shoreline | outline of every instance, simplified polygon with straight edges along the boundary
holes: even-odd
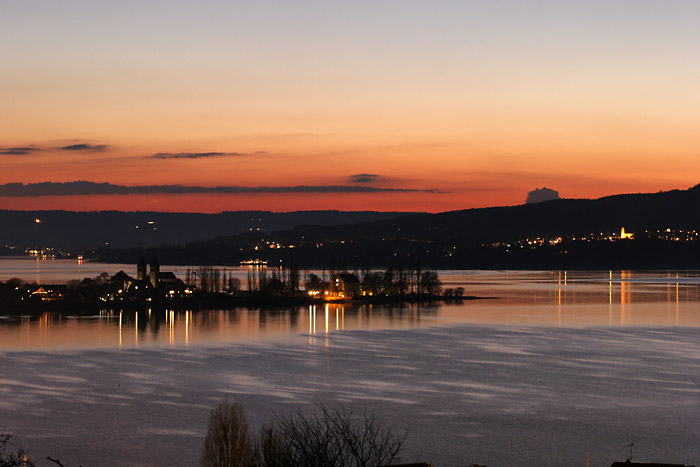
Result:
[[[183,299],[146,301],[142,300],[119,300],[82,302],[67,300],[45,301],[37,300],[5,303],[1,315],[30,315],[48,312],[64,313],[91,312],[105,310],[130,310],[139,311],[151,309],[191,310],[195,311],[225,308],[248,308],[265,309],[335,304],[352,305],[395,305],[410,304],[429,305],[442,303],[447,304],[458,304],[464,301],[481,300],[495,300],[499,297],[489,297],[467,296],[460,297],[428,296],[379,296],[370,298],[364,297],[357,299],[321,299],[304,296],[241,296],[217,295],[210,294],[206,296]]]

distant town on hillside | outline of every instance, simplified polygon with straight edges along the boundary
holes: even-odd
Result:
[[[618,195],[594,200],[578,199],[558,199],[509,207],[474,209],[433,214],[423,213],[360,213],[329,211],[290,213],[237,212],[217,215],[137,213],[80,213],[46,212],[40,216],[35,212],[0,211],[0,218],[11,225],[15,222],[34,223],[37,230],[57,231],[55,237],[20,236],[11,229],[3,230],[0,246],[3,254],[29,254],[41,257],[74,258],[78,255],[102,261],[132,263],[142,256],[167,257],[170,264],[251,265],[276,267],[294,264],[304,267],[343,269],[401,267],[416,263],[429,268],[475,269],[480,268],[602,268],[698,268],[700,264],[700,219],[696,214],[700,206],[700,187],[649,194]],[[123,230],[148,231],[149,240],[142,243],[128,236],[118,241],[96,243],[88,239],[100,236],[113,225],[116,239]],[[186,231],[190,239],[177,241],[173,230]],[[100,229],[93,232],[91,226],[107,220]],[[79,217],[85,221],[74,225],[71,220]],[[76,228],[81,234],[71,236]]]

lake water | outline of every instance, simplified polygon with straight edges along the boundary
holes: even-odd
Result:
[[[464,286],[467,294],[495,298],[428,307],[414,305],[399,307],[334,305],[272,310],[233,309],[202,312],[160,310],[26,317],[0,316],[0,425],[15,433],[17,443],[29,449],[33,458],[58,457],[66,465],[142,466],[197,465],[209,409],[225,394],[243,404],[254,428],[278,414],[312,409],[320,404],[372,410],[397,429],[409,429],[402,462],[429,461],[438,466],[573,466],[578,465],[605,466],[628,457],[633,442],[633,460],[700,464],[700,390],[692,379],[700,380],[700,278],[697,271],[586,271],[442,271],[445,287]],[[75,266],[53,262],[26,263],[24,272],[10,269],[16,260],[0,260],[0,280],[29,273],[28,280],[60,282],[75,278]],[[132,265],[91,265],[81,276],[135,269]]]

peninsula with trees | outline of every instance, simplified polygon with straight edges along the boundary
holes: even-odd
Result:
[[[295,264],[274,268],[258,266],[248,268],[245,287],[232,269],[203,266],[187,269],[184,279],[178,277],[171,271],[161,271],[159,260],[154,255],[148,267],[143,255],[137,263],[135,277],[122,270],[111,276],[104,272],[96,277],[71,281],[67,284],[45,285],[26,283],[18,279],[12,279],[0,284],[0,297],[7,310],[20,311],[114,309],[151,307],[186,308],[253,306],[293,306],[327,302],[392,303],[415,303],[472,299],[476,297],[465,297],[463,287],[444,289],[436,270],[424,270],[418,265],[408,267],[391,267],[382,271],[366,269],[353,272],[333,269],[319,273],[302,271]]]

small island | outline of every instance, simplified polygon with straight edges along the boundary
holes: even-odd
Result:
[[[46,285],[26,283],[18,279],[12,279],[0,284],[0,298],[9,312],[24,313],[47,311],[87,311],[109,309],[135,309],[161,307],[177,309],[198,309],[247,306],[261,307],[310,305],[321,302],[350,303],[414,303],[455,302],[478,297],[465,296],[463,287],[444,289],[436,270],[423,270],[419,267],[405,268],[389,268],[384,271],[366,270],[353,272],[332,270],[318,274],[308,272],[302,273],[296,265],[272,269],[266,267],[250,266],[247,276],[247,287],[243,290],[240,278],[234,276],[233,271],[209,266],[201,266],[195,269],[188,268],[184,280],[169,271],[161,271],[159,260],[154,255],[148,267],[143,255],[137,263],[135,278],[122,270],[110,277],[107,273],[59,285]]]

